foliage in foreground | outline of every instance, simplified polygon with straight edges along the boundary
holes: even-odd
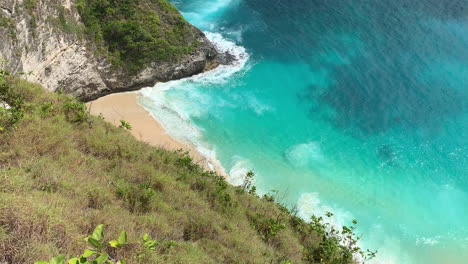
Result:
[[[36,264],[66,264],[64,263],[73,264],[126,264],[126,259],[118,260],[114,260],[110,254],[105,251],[106,244],[104,241],[104,226],[101,224],[95,228],[91,236],[86,237],[85,241],[89,244],[90,248],[85,249],[82,255],[77,257],[73,257],[66,261],[65,256],[61,255],[54,257],[49,261],[40,261],[34,263]],[[127,243],[127,234],[123,229],[117,239],[109,241],[108,244],[111,248],[118,249],[124,247]],[[149,243],[155,243],[155,241],[151,239],[149,235],[145,234],[143,237],[142,249],[147,249]]]
[[[228,185],[223,177],[205,171],[186,154],[179,151],[173,152],[149,146],[132,138],[127,126],[115,127],[99,118],[89,116],[83,104],[65,95],[47,93],[38,85],[32,84],[9,75],[1,77],[7,89],[1,90],[3,99],[23,101],[18,110],[23,114],[12,126],[6,127],[0,134],[0,263],[31,263],[43,259],[50,259],[50,263],[84,257],[92,263],[99,257],[114,262],[125,260],[129,263],[326,263],[337,264],[354,263],[353,253],[372,257],[373,252],[365,253],[356,245],[354,226],[336,230],[318,217],[308,224],[295,215],[294,211],[276,203],[274,195],[257,196],[253,184],[253,174],[249,173],[244,184],[238,187]],[[107,244],[100,233],[101,224],[106,225],[108,237],[126,237]],[[145,233],[149,234],[139,241],[138,237]]]

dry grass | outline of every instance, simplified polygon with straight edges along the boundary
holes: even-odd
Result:
[[[16,128],[0,135],[0,262],[13,263],[30,263],[59,254],[78,255],[86,246],[83,238],[90,233],[97,224],[106,225],[106,238],[114,238],[124,228],[128,233],[130,245],[118,254],[127,258],[130,263],[287,263],[309,263],[304,258],[306,252],[313,252],[321,241],[307,224],[292,215],[276,203],[242,192],[237,188],[225,184],[222,178],[204,171],[179,152],[173,152],[149,146],[134,139],[127,131],[115,127],[98,118],[91,117],[85,122],[71,123],[66,120],[63,111],[63,103],[69,100],[66,96],[46,93],[38,86],[13,78],[8,81],[26,99],[25,115]],[[143,233],[148,233],[159,241],[157,249],[142,259],[137,257],[138,240]],[[261,225],[263,219],[273,219],[285,227],[266,238],[265,234],[270,226]],[[44,102],[52,103],[52,108],[44,113]]]

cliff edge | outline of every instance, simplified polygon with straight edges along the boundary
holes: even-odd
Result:
[[[134,90],[160,82],[186,77],[203,72],[206,68],[213,68],[223,60],[214,46],[200,30],[186,22],[175,8],[165,0],[115,1],[80,0],[0,0],[0,57],[8,61],[6,68],[14,73],[25,73],[29,81],[38,82],[50,91],[60,90],[86,101],[92,100],[111,93]]]

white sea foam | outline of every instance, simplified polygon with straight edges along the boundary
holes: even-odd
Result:
[[[297,204],[298,212],[298,216],[307,221],[310,220],[312,215],[319,216],[326,218],[328,223],[338,228],[351,223],[354,217],[348,212],[342,209],[333,207],[325,204],[320,200],[318,193],[314,192],[312,193],[303,193],[298,200]],[[325,217],[327,212],[331,212],[334,214],[331,218]]]
[[[213,163],[209,163],[210,169],[214,169],[217,162],[216,157],[216,152],[213,147],[203,140],[203,136],[202,129],[196,126],[191,120],[195,117],[200,117],[206,114],[215,99],[201,92],[202,87],[206,85],[221,86],[236,79],[236,75],[248,70],[246,66],[249,56],[244,47],[236,45],[234,42],[224,38],[221,34],[217,33],[205,32],[207,37],[217,48],[221,52],[229,52],[235,59],[231,65],[222,65],[211,71],[203,73],[187,78],[157,84],[153,87],[145,88],[140,91],[142,95],[138,102],[149,111],[153,117],[159,121],[169,134],[178,140],[190,143],[195,145],[200,153]],[[216,104],[223,104],[224,103],[216,98]],[[170,89],[174,93],[167,93]]]
[[[334,228],[339,229],[343,226],[349,226],[354,218],[352,214],[345,210],[325,204],[320,199],[318,193],[315,192],[311,193],[303,193],[297,201],[298,216],[309,222],[312,215],[324,217],[325,221],[331,224]],[[373,241],[378,241],[382,248],[377,249],[378,253],[377,258],[365,263],[378,264],[408,264],[412,263],[402,249],[398,238],[388,237],[380,225],[374,225],[370,230],[366,230],[364,233],[369,235],[366,239],[365,244],[362,240],[357,245],[363,249],[377,250],[373,247],[372,249]],[[326,217],[327,212],[333,212],[333,217]],[[362,261],[359,256],[355,256],[358,263]],[[398,257],[393,253],[399,252]]]
[[[184,17],[191,17],[186,15],[191,15],[195,14],[206,20],[208,16],[215,14],[219,16],[223,12],[234,5],[239,3],[239,0],[216,0],[214,1],[210,1],[209,3],[205,1],[199,1],[199,3],[193,3],[193,6],[199,8],[192,8],[190,9],[194,11],[192,12],[183,12]],[[191,21],[191,22],[197,24],[198,20],[194,21],[190,19],[188,20]]]
[[[369,248],[373,250],[377,250],[377,258],[373,259],[367,263],[372,264],[410,264],[414,263],[407,253],[404,245],[402,245],[400,237],[390,236],[389,235],[380,224],[375,224],[368,229],[362,232],[366,234],[365,240],[361,241],[360,248]],[[379,248],[373,248],[373,245],[379,245]]]
[[[223,53],[227,52],[234,57],[234,61],[229,65],[221,65],[213,70],[196,75],[186,78],[157,84],[151,88],[146,88],[142,89],[142,93],[146,96],[149,95],[151,90],[155,89],[163,91],[171,89],[175,87],[179,88],[184,85],[193,83],[200,84],[209,84],[218,85],[233,81],[237,74],[241,74],[250,68],[246,66],[249,59],[249,55],[244,47],[237,45],[233,41],[226,39],[219,33],[205,32],[207,38],[215,45],[219,52]]]
[[[238,156],[234,156],[232,159],[232,163],[234,164],[231,168],[229,172],[229,181],[232,185],[237,186],[241,185],[244,181],[246,174],[253,169],[253,167],[252,163],[248,160],[242,157]]]
[[[311,166],[318,163],[323,163],[324,159],[325,159],[322,153],[319,142],[308,142],[306,143],[298,144],[291,147],[285,151],[285,157],[288,162],[294,167],[303,168]]]
[[[247,96],[246,100],[245,100],[250,108],[258,115],[260,116],[268,112],[272,111],[272,107],[262,102],[254,95],[249,95],[251,96]]]
[[[216,47],[220,52],[224,53],[226,52],[233,56],[235,59],[231,65],[222,65],[218,67],[212,71],[205,74],[205,76],[201,75],[203,77],[200,81],[204,82],[208,82],[217,84],[221,84],[225,83],[235,74],[239,73],[243,70],[246,71],[245,67],[249,59],[249,55],[244,47],[238,45],[234,42],[225,38],[219,33],[205,32],[206,36]]]
[[[318,217],[323,217],[327,223],[336,229],[340,230],[342,226],[348,226],[354,219],[352,215],[348,212],[339,208],[333,207],[329,205],[325,204],[321,201],[317,192],[313,192],[311,193],[303,193],[299,198],[297,203],[298,215],[300,217],[306,221],[310,222],[312,214]],[[331,217],[326,216],[328,212],[334,213]],[[357,260],[359,261],[360,256],[356,256]]]
[[[418,237],[416,240],[416,245],[424,245],[433,246],[440,243],[439,240],[442,237],[438,236],[434,236],[436,237]]]

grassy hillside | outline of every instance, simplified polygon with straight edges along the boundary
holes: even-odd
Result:
[[[235,187],[228,185],[224,179],[195,165],[187,155],[149,146],[134,139],[125,128],[117,128],[97,117],[88,116],[83,104],[65,95],[47,93],[39,86],[0,72],[0,100],[10,104],[10,109],[0,108],[0,233],[0,263],[31,263],[58,255],[78,256],[88,247],[84,239],[98,224],[104,224],[106,239],[116,238],[122,229],[128,233],[128,244],[118,251],[107,246],[106,250],[113,259],[124,258],[131,263],[353,263],[351,252],[358,252],[352,232],[354,227],[334,230],[317,217],[309,225],[297,217],[294,212],[276,203],[273,196],[258,197],[251,186]],[[140,241],[143,233],[149,233],[156,241],[154,248],[144,249]],[[338,233],[351,237],[342,240]]]

